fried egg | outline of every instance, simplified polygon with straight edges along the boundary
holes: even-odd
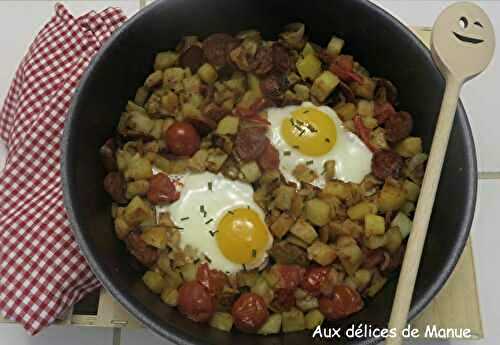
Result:
[[[288,181],[299,182],[292,174],[297,165],[304,164],[310,169],[316,172],[318,177],[311,183],[321,188],[326,184],[322,174],[325,162],[335,160],[336,178],[345,182],[360,183],[366,175],[371,172],[372,152],[361,140],[358,136],[346,129],[334,110],[326,106],[316,106],[309,102],[304,102],[302,105],[268,109],[268,119],[271,124],[268,136],[275,148],[280,152],[280,171]]]
[[[264,266],[268,256],[267,252],[272,246],[273,238],[265,222],[265,216],[262,210],[253,200],[253,189],[251,185],[238,181],[229,180],[220,174],[205,173],[189,174],[178,178],[178,184],[182,185],[180,197],[176,202],[158,209],[159,212],[169,212],[172,220],[180,230],[181,236],[181,249],[189,245],[205,257],[210,267],[228,273]]]

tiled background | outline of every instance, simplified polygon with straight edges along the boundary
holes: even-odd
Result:
[[[472,125],[478,153],[481,178],[479,185],[479,197],[473,231],[473,240],[480,293],[480,299],[486,338],[474,344],[481,345],[496,345],[500,343],[500,314],[497,301],[500,284],[500,277],[495,268],[500,260],[500,252],[494,246],[500,242],[500,233],[494,225],[500,222],[500,178],[500,158],[497,132],[500,127],[500,99],[499,95],[500,83],[500,52],[487,72],[464,88],[462,97]],[[2,50],[0,61],[0,103],[4,97],[11,79],[20,60],[29,44],[41,26],[52,14],[55,1],[43,0],[20,0],[10,1],[0,0],[0,46]],[[112,331],[99,329],[50,328],[35,338],[27,336],[19,326],[4,325],[0,327],[0,345],[111,345],[113,340]],[[431,26],[439,12],[447,5],[455,1],[433,0],[374,0],[410,25],[421,26]],[[99,10],[111,6],[121,7],[129,17],[151,0],[68,0],[62,2],[76,15],[92,10]],[[124,345],[144,344],[153,345],[167,344],[145,330],[143,331],[123,331],[121,342]],[[497,40],[500,47],[500,0],[482,0],[477,2],[487,10],[496,26]],[[5,148],[0,142],[0,170],[5,156]],[[453,341],[448,343],[454,345],[467,344],[467,341]],[[425,344],[448,344],[445,342],[434,342],[430,341]]]

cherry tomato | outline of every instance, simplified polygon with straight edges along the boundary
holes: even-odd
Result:
[[[178,303],[178,308],[180,312],[188,318],[196,322],[207,322],[213,315],[216,309],[215,302],[205,287],[195,280],[190,282],[185,282],[179,290]]]
[[[167,129],[165,136],[166,143],[168,150],[176,155],[183,156],[192,156],[195,152],[199,150],[200,146],[200,137],[194,126],[189,123],[185,122],[176,122]]]
[[[232,310],[232,314],[235,326],[240,330],[246,332],[255,332],[265,323],[269,315],[269,313],[264,299],[260,296],[254,293],[243,293],[233,305]]]
[[[150,202],[154,204],[170,203],[177,200],[180,195],[176,188],[174,184],[166,174],[161,173],[153,176],[150,180],[150,185],[149,189],[147,193],[147,197]]]
[[[319,301],[319,308],[328,320],[336,320],[344,318],[352,314],[357,312],[363,308],[363,300],[357,291],[345,285],[336,285],[334,288],[332,297],[322,297]]]
[[[206,262],[199,266],[197,271],[196,280],[207,289],[210,295],[214,296],[222,292],[223,288],[227,281],[227,277],[223,272],[216,270],[211,270]]]
[[[326,267],[310,267],[306,272],[301,284],[302,288],[310,293],[315,296],[320,294],[321,285],[328,277],[330,269]]]
[[[301,282],[305,272],[305,269],[299,266],[295,265],[283,265],[275,265],[273,268],[278,275],[279,279],[278,288],[289,289],[294,289],[299,286],[300,282]]]

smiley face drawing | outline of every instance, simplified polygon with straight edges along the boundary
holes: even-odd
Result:
[[[444,10],[437,19],[433,29],[432,40],[433,47],[438,50],[446,50],[446,52],[441,51],[439,55],[448,61],[443,61],[448,66],[459,66],[462,72],[471,72],[475,69],[478,62],[483,61],[482,57],[492,55],[495,48],[495,35],[493,26],[487,14],[478,6],[472,3],[463,2],[453,4]]]

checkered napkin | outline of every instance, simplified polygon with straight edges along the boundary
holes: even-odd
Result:
[[[88,63],[103,43],[126,18],[119,9],[110,8],[99,13],[91,12],[78,18],[73,17],[63,5],[56,4],[54,17],[45,25],[32,44],[18,69],[0,114],[0,138],[7,144],[8,154],[5,168],[0,174],[0,310],[5,317],[20,323],[33,335],[51,323],[65,310],[99,285],[81,254],[73,236],[63,205],[60,171],[60,141],[66,116],[74,91]]]

